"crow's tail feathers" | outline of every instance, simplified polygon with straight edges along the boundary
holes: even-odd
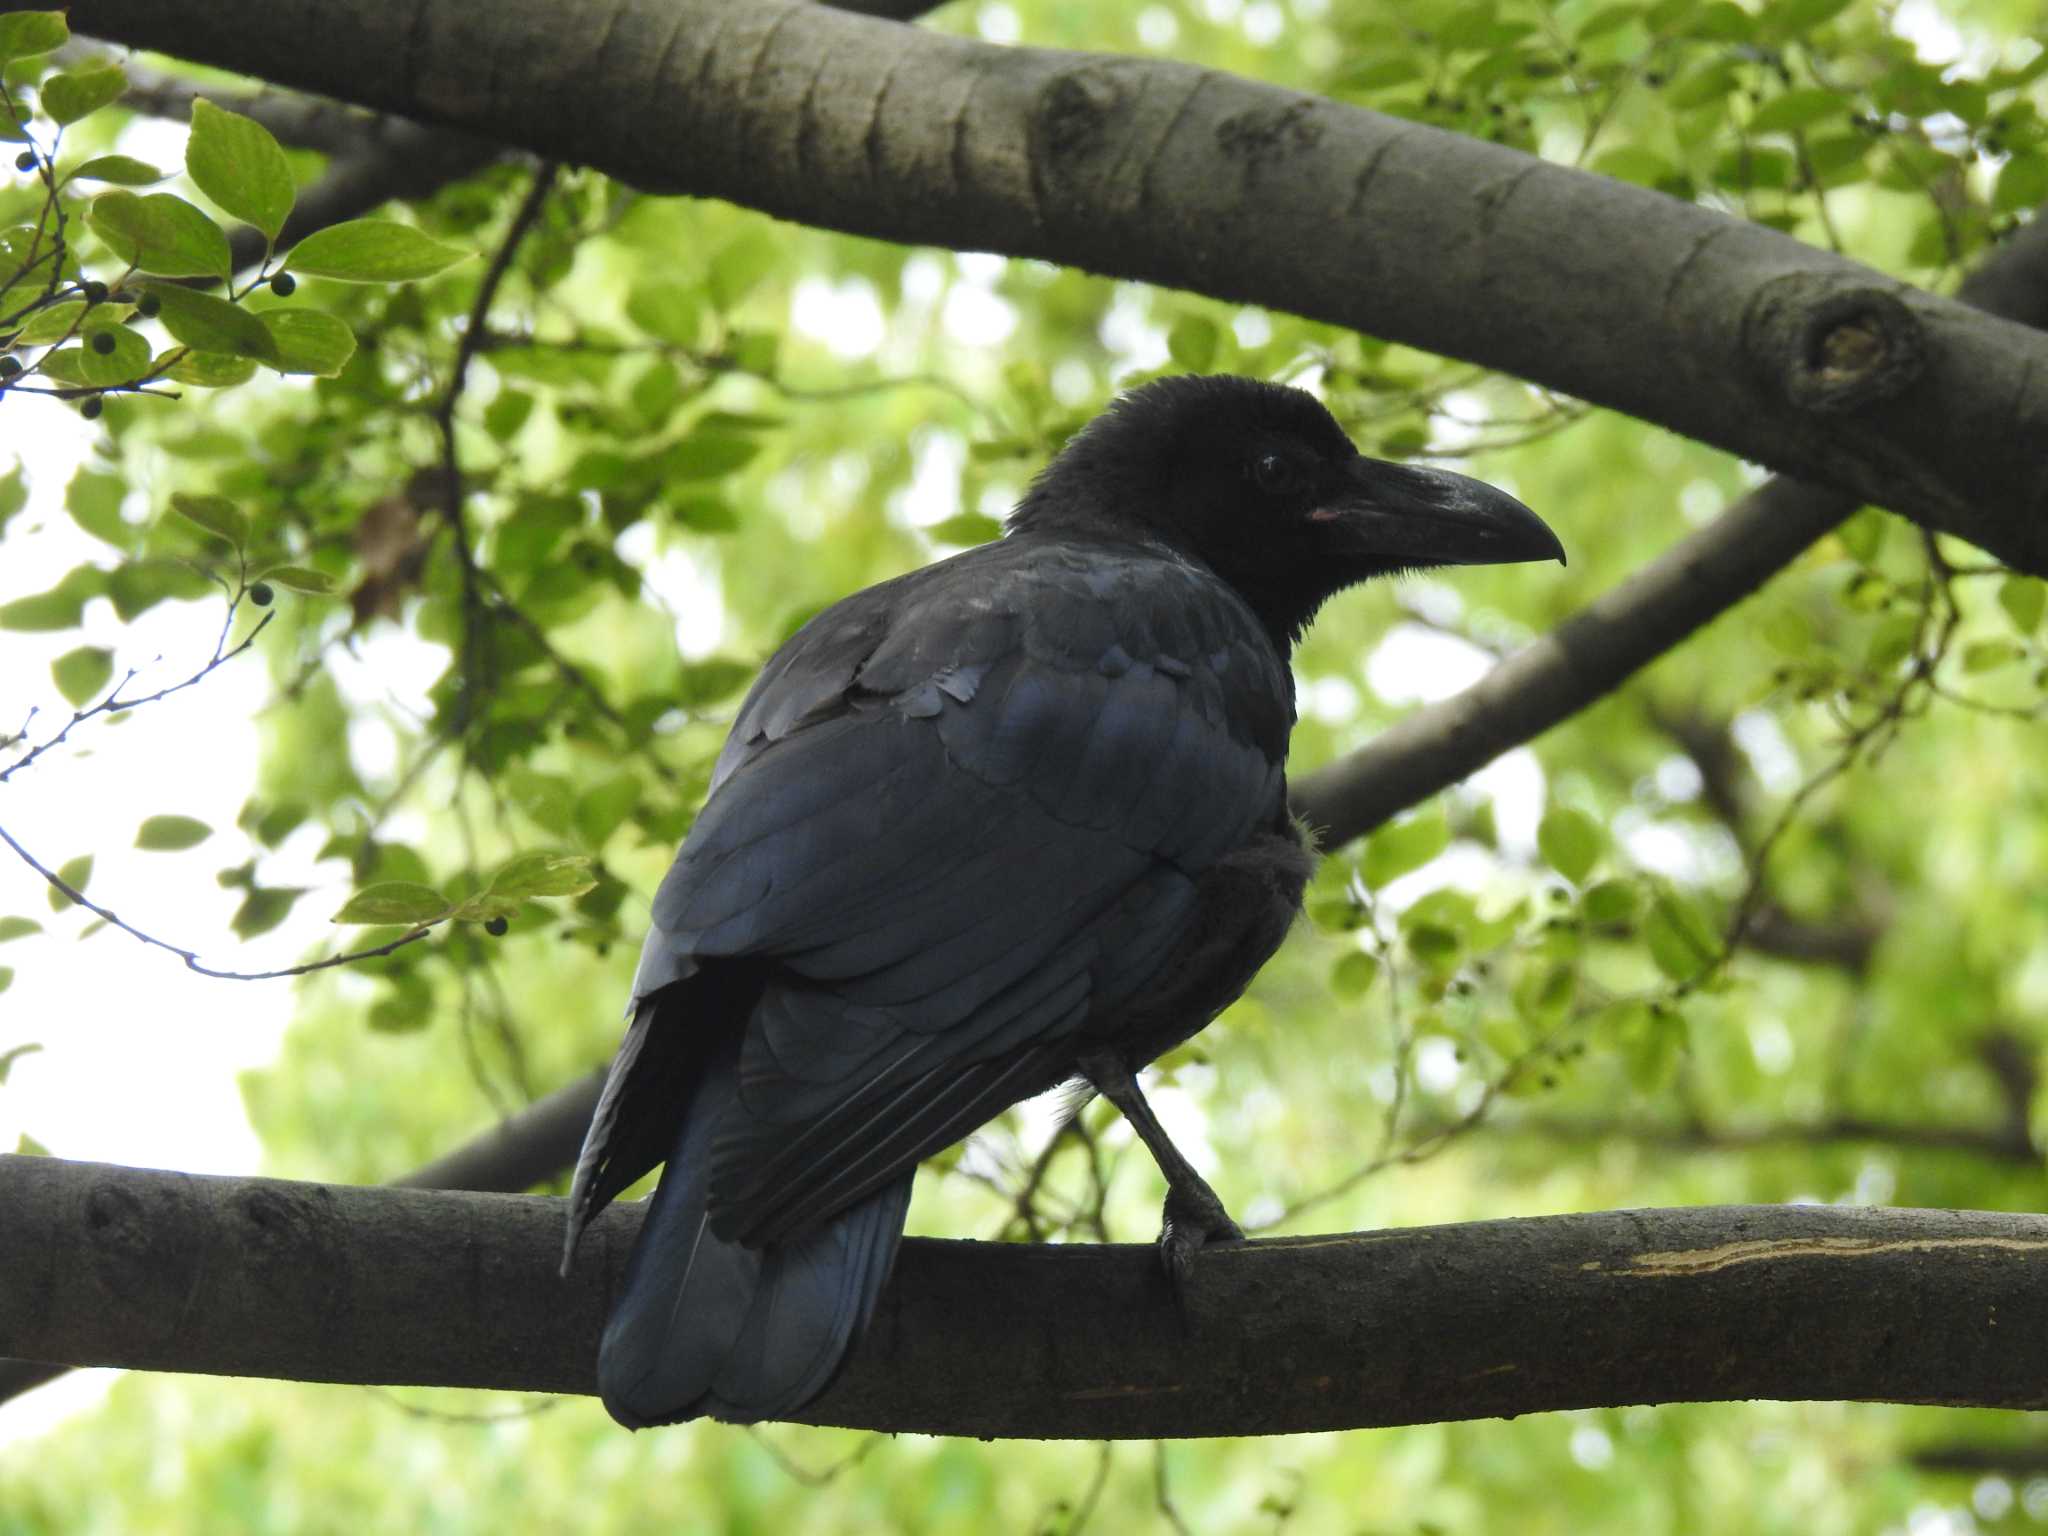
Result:
[[[792,1240],[754,1249],[720,1239],[707,1222],[711,1135],[718,1108],[736,1092],[736,1072],[729,1056],[712,1064],[695,1091],[635,1245],[600,1344],[598,1371],[601,1398],[614,1418],[632,1429],[708,1415],[739,1422],[786,1416],[822,1392],[867,1322],[894,1261],[911,1192],[911,1173]]]

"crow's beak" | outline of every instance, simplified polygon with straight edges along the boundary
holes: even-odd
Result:
[[[1358,457],[1350,461],[1342,490],[1310,515],[1312,521],[1340,524],[1362,551],[1391,564],[1414,566],[1495,564],[1554,559],[1565,563],[1564,547],[1549,527],[1517,499],[1484,482],[1443,470]]]

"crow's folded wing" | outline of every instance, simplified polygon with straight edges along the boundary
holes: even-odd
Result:
[[[861,594],[819,616],[774,659],[742,708],[708,802],[660,890],[635,992],[643,1000],[713,962],[767,963],[741,1046],[737,1101],[727,1106],[713,1140],[712,1223],[725,1237],[770,1242],[862,1197],[1001,1109],[1069,1073],[1080,1042],[1148,983],[1186,924],[1201,874],[1284,809],[1283,759],[1292,695],[1279,655],[1238,598],[1204,570],[1155,552],[1075,554],[1014,539]],[[643,1002],[633,1031],[692,1028],[689,1018],[654,1019]]]

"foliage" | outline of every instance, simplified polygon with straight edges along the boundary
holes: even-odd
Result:
[[[94,553],[43,592],[0,591],[0,630],[70,636],[89,609],[190,605],[228,640],[267,623],[249,655],[276,683],[246,807],[233,833],[151,806],[136,842],[246,894],[235,936],[256,942],[312,901],[374,949],[455,918],[369,964],[308,978],[282,1059],[246,1088],[275,1173],[340,1180],[390,1179],[608,1054],[648,898],[704,795],[722,732],[755,665],[810,614],[844,592],[986,538],[1045,457],[1126,382],[1198,368],[1316,381],[1368,452],[1469,457],[1561,529],[1570,572],[1471,571],[1336,603],[1299,656],[1302,768],[1356,749],[1463,668],[1544,630],[1740,496],[1757,476],[1711,451],[1410,349],[1260,311],[1023,262],[892,248],[506,162],[401,210],[275,244],[321,161],[223,106],[197,107],[180,187],[125,150],[118,64],[51,62],[62,22],[0,16],[21,183],[0,192],[0,324],[12,333],[0,420],[97,405],[101,437],[61,499]],[[2039,769],[2048,586],[1864,510],[1745,607],[1536,745],[1323,863],[1302,930],[1241,1006],[1165,1063],[1167,1110],[1207,1135],[1200,1161],[1247,1226],[1343,1228],[1616,1206],[1805,1198],[2034,1209],[2046,1199],[2035,1130],[2048,1011],[2039,872],[2048,856],[2048,786]],[[710,1427],[625,1438],[586,1402],[482,1423],[414,1416],[363,1390],[133,1378],[94,1418],[0,1459],[0,1530],[272,1529],[692,1522],[741,1529],[1119,1529],[1177,1514],[1194,1530],[1862,1532],[1946,1511],[1950,1530],[2024,1528],[2048,1503],[2006,1478],[1972,1486],[1912,1467],[1916,1443],[2019,1436],[1994,1416],[1866,1406],[1695,1406],[1199,1447],[1091,1449]],[[1588,0],[1204,1],[1103,13],[1024,0],[939,16],[934,25],[1051,45],[1171,54],[1519,146],[1836,246],[1907,281],[1948,286],[2048,195],[2041,50],[2010,6],[1955,5],[1963,60],[1938,64],[1873,0]],[[1158,1193],[1121,1124],[1099,1112],[1048,1153],[1044,1115],[1018,1112],[921,1179],[912,1229],[987,1236],[1149,1236]],[[84,642],[58,656],[45,692],[97,747],[136,657]],[[70,911],[0,916],[0,942],[61,929],[127,965],[126,938]],[[340,682],[342,657],[410,660],[379,697]],[[26,481],[0,464],[0,538],[27,540]],[[253,267],[229,273],[229,231],[194,198],[261,234]],[[89,897],[90,850],[63,850],[65,879]],[[304,887],[285,845],[316,847],[320,883]],[[819,1487],[778,1462],[821,1468],[859,1452]],[[397,743],[386,765],[361,749],[367,727]],[[431,1415],[470,1405],[407,1393]]]

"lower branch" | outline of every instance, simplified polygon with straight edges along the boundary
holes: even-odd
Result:
[[[2048,1216],[1797,1206],[1601,1213],[1251,1242],[1201,1253],[1177,1315],[1152,1247],[908,1241],[870,1332],[835,1385],[803,1415],[813,1423],[991,1437],[1146,1438],[1285,1433],[1490,1417],[1591,1406],[1740,1399],[1850,1399],[2031,1409],[2048,1407]],[[0,1270],[0,1350],[37,1360],[319,1381],[589,1393],[599,1330],[642,1211],[616,1206],[592,1225],[571,1278],[554,1277],[563,1202],[545,1197],[435,1193],[195,1176],[40,1158],[0,1157],[0,1220],[11,1258]]]

